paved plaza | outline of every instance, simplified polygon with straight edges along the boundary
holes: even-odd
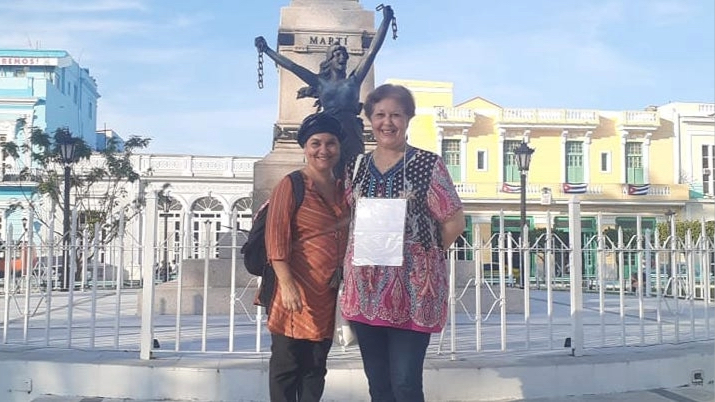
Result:
[[[674,402],[710,402],[715,401],[715,393],[712,386],[708,387],[684,387],[669,389],[658,389],[608,394],[594,395],[585,395],[565,397],[526,399],[517,400],[516,402]],[[31,402],[131,402],[127,399],[105,398],[96,398],[78,397],[74,398],[45,396],[36,399]],[[190,402],[185,400],[146,400],[140,401],[134,400],[134,402]]]
[[[117,339],[114,334],[115,321],[112,317],[114,294],[110,291],[97,296],[97,318],[93,336],[89,331],[89,313],[91,309],[80,293],[75,297],[73,348],[69,349],[60,341],[53,340],[46,346],[41,339],[45,333],[43,316],[33,317],[25,342],[18,318],[11,321],[6,344],[0,347],[0,389],[9,391],[0,400],[10,402],[221,401],[267,401],[267,369],[269,338],[265,332],[261,337],[261,352],[255,352],[255,323],[240,318],[235,325],[235,352],[228,352],[226,316],[209,316],[205,352],[201,351],[201,316],[182,316],[180,351],[176,351],[174,316],[156,316],[155,336],[160,346],[149,361],[139,359],[140,318],[136,313],[136,295],[128,291],[122,295],[121,336]],[[534,350],[522,350],[527,329],[519,324],[524,315],[508,314],[509,335],[507,351],[500,351],[498,324],[484,332],[483,351],[477,352],[470,312],[460,308],[456,321],[455,354],[450,353],[451,342],[448,330],[443,339],[437,334],[432,339],[425,365],[425,392],[429,401],[527,401],[531,402],[602,401],[713,401],[714,346],[711,321],[709,338],[703,339],[704,322],[715,318],[713,307],[706,310],[700,301],[695,303],[693,313],[697,339],[683,335],[680,343],[665,342],[660,345],[618,346],[618,335],[623,327],[610,316],[605,329],[598,325],[600,317],[591,314],[596,304],[592,294],[585,294],[584,332],[585,343],[584,356],[574,358],[562,344],[562,335],[541,335],[536,325],[528,331]],[[329,371],[324,401],[369,401],[359,353],[355,347],[344,350],[334,346],[329,359]],[[554,292],[554,334],[569,334],[568,292]],[[51,333],[60,338],[66,327],[66,294],[54,294]],[[534,324],[543,321],[545,291],[531,291],[531,311]],[[636,317],[637,298],[629,294],[625,299],[628,317]],[[683,321],[680,325],[685,334],[690,330],[690,311],[683,310]],[[635,320],[627,325],[629,340],[641,333]],[[543,337],[552,337],[559,346],[541,351],[535,347],[550,342]],[[653,336],[650,326],[642,330],[646,340]],[[702,383],[693,382],[694,372],[699,370]],[[618,301],[618,294],[606,301],[610,307]],[[645,301],[650,315],[654,298]],[[600,346],[604,332],[607,339],[605,348]],[[95,345],[94,349],[86,346],[90,337]]]

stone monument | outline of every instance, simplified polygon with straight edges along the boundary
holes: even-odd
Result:
[[[374,29],[374,12],[363,9],[357,0],[292,0],[290,5],[282,8],[276,50],[271,49],[263,37],[257,37],[255,43],[259,52],[259,88],[264,78],[262,72],[263,54],[278,64],[279,96],[278,118],[274,126],[273,146],[271,152],[254,166],[254,183],[253,202],[255,210],[268,198],[273,187],[286,173],[304,166],[303,154],[295,139],[295,134],[303,118],[319,109],[323,109],[336,115],[343,125],[343,129],[352,134],[351,143],[344,147],[352,153],[363,152],[364,134],[369,131],[358,117],[361,112],[359,100],[364,98],[374,87],[374,75],[372,64],[392,22],[393,32],[396,27],[390,6],[380,7],[384,16],[377,33]]]
[[[395,31],[391,7],[379,7],[385,17],[377,33],[374,29],[374,12],[362,9],[357,0],[292,0],[290,5],[281,9],[277,51],[273,51],[264,40],[255,39],[260,52],[285,67],[279,69],[279,114],[274,126],[273,146],[271,152],[254,166],[253,213],[270,197],[271,190],[284,175],[304,165],[303,153],[295,138],[296,131],[304,117],[316,111],[316,96],[325,110],[333,108],[344,126],[359,120],[360,102],[374,87],[373,61],[391,24]],[[185,259],[182,263],[181,304],[177,298],[178,281],[172,280],[155,286],[154,307],[157,314],[173,314],[178,310],[183,314],[199,314],[203,313],[205,260]],[[232,262],[230,253],[224,253],[208,262],[208,286],[211,291],[207,294],[206,306],[208,314],[228,314],[232,299],[231,292]],[[337,77],[342,82],[332,82],[336,78],[324,79],[312,90],[306,87],[306,75],[319,72],[321,63],[329,59],[345,72]],[[240,292],[254,294],[255,279],[244,269],[242,255],[236,257],[235,289]],[[358,129],[352,124],[353,136],[362,148],[365,130],[361,121]],[[227,251],[230,239],[224,236],[218,243]],[[342,52],[341,57],[331,58],[326,56],[335,52]],[[138,308],[141,314],[142,297],[140,293]],[[263,78],[259,75],[259,86]],[[297,94],[303,95],[297,100]],[[239,247],[245,239],[241,239]]]

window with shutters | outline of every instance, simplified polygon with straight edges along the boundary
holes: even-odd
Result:
[[[514,151],[518,148],[522,141],[514,140],[505,140],[503,149],[504,155],[503,161],[504,161],[503,171],[504,175],[504,182],[520,182],[520,174],[517,161],[516,156]]]
[[[461,182],[460,150],[460,140],[456,139],[444,139],[442,142],[442,157],[447,168],[454,182]]]
[[[584,160],[583,149],[583,143],[579,141],[567,141],[565,145],[566,159],[566,179],[568,183],[584,183],[584,168],[583,164]]]
[[[626,182],[630,184],[644,184],[643,179],[643,166],[642,143],[638,142],[628,142],[625,144],[626,156]]]

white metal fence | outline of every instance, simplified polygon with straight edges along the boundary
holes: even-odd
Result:
[[[476,235],[471,244],[463,241],[449,251],[450,287],[450,313],[446,329],[434,339],[437,351],[456,358],[459,354],[566,349],[576,356],[582,355],[583,349],[685,342],[715,338],[713,299],[715,288],[712,272],[715,239],[706,236],[678,238],[640,230],[627,239],[621,231],[614,241],[605,236],[599,220],[598,234],[591,238],[581,239],[579,204],[574,200],[569,206],[570,221],[568,241],[548,229],[542,236],[523,242],[501,229],[487,239]],[[36,242],[30,224],[26,243],[7,244],[4,250],[2,333],[2,343],[64,348],[137,350],[144,359],[163,353],[257,353],[268,351],[269,338],[265,330],[263,311],[252,304],[258,280],[244,272],[239,250],[245,233],[236,230],[191,248],[204,247],[204,255],[220,258],[184,259],[162,273],[161,257],[166,248],[160,241],[148,246],[122,232],[111,244],[101,245],[98,240],[70,247],[69,286],[60,284],[63,249],[60,239],[51,237]],[[581,268],[587,258],[596,262],[593,273]],[[152,264],[139,264],[146,252],[155,257]],[[187,244],[182,237],[177,244]]]

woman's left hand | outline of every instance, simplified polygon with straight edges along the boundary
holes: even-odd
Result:
[[[447,220],[441,224],[441,228],[442,246],[443,250],[447,250],[457,238],[464,230],[466,225],[465,222],[464,213],[461,209],[455,213]]]

